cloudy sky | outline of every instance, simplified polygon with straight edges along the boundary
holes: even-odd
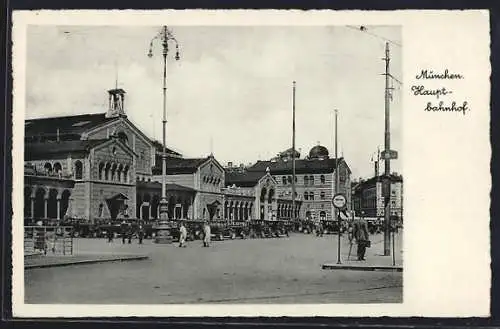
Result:
[[[368,177],[373,175],[372,155],[384,141],[384,65],[385,39],[391,40],[391,73],[402,82],[400,27],[370,26],[364,31],[349,26],[273,27],[239,27],[171,26],[172,30],[181,45],[181,61],[175,61],[173,50],[169,55],[167,78],[167,144],[188,157],[206,156],[212,151],[220,162],[248,163],[268,159],[291,146],[292,100],[292,81],[296,80],[296,144],[303,156],[319,142],[334,154],[333,109],[339,109],[339,153],[345,157],[353,172],[353,177]],[[118,86],[127,91],[126,112],[130,120],[147,134],[161,140],[162,96],[162,73],[161,44],[155,43],[154,58],[148,58],[149,43],[160,27],[33,26],[28,28],[26,118],[106,112],[107,108],[107,90],[113,88],[118,74]],[[395,82],[391,106],[392,149],[398,150],[401,158],[401,92],[399,84]],[[399,160],[391,162],[395,172],[401,165]]]

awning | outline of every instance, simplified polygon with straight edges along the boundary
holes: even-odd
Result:
[[[113,201],[121,201],[128,200],[128,197],[121,193],[119,193],[114,196],[106,200]]]

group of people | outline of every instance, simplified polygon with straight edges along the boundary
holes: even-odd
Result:
[[[211,238],[211,229],[209,224],[206,220],[203,225],[203,247],[208,247],[210,246]],[[185,247],[187,246],[186,242],[187,238],[187,229],[183,222],[181,220],[179,230],[179,247]]]
[[[122,244],[125,244],[128,240],[128,244],[131,244],[133,235],[134,235],[134,231],[132,226],[131,224],[126,222],[127,221],[123,221],[120,225],[120,235],[122,240]],[[137,229],[138,241],[139,244],[142,244],[145,235],[145,231],[143,225],[141,224],[140,223]],[[114,234],[113,230],[109,229],[108,228],[107,233],[108,242],[113,242]]]

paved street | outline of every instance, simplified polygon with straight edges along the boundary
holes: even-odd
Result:
[[[27,303],[93,303],[97,304],[144,303],[152,304],[167,303],[388,303],[402,302],[402,273],[337,270],[331,271],[320,269],[323,263],[337,261],[336,235],[326,235],[320,238],[311,235],[293,234],[290,238],[270,239],[255,239],[214,242],[211,248],[201,248],[202,241],[190,242],[187,248],[180,249],[175,245],[155,245],[148,239],[144,245],[138,245],[136,240],[132,245],[122,245],[118,239],[111,245],[103,239],[75,239],[75,250],[82,254],[147,254],[151,258],[141,261],[79,265],[56,268],[31,269],[25,271],[25,298]],[[372,236],[372,246],[367,253],[368,262],[382,252],[382,235]],[[347,260],[348,246],[343,242],[343,259]],[[402,264],[401,252],[397,252],[397,263]],[[401,241],[398,237],[395,247],[400,251]]]

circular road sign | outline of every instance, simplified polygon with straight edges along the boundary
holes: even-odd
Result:
[[[339,194],[334,195],[334,196],[332,199],[332,203],[334,207],[339,209],[345,207],[347,201],[345,196],[344,195],[339,193]]]

